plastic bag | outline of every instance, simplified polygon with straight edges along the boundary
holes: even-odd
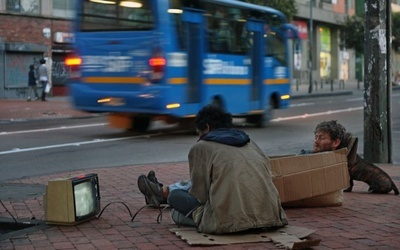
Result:
[[[45,91],[45,93],[50,93],[51,88],[51,84],[47,83],[49,84],[46,84]]]

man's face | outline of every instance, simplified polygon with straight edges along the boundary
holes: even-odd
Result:
[[[340,140],[336,140],[332,140],[329,134],[329,133],[318,131],[315,135],[314,141],[313,152],[316,153],[326,151],[331,151],[335,150],[340,143]]]

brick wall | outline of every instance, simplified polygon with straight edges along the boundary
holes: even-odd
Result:
[[[0,39],[6,44],[20,44],[31,45],[29,46],[22,46],[24,54],[27,53],[31,53],[29,48],[40,48],[44,49],[48,47],[48,51],[41,52],[35,51],[35,53],[43,53],[43,56],[53,58],[52,51],[52,47],[56,47],[59,48],[63,44],[57,44],[53,42],[54,32],[71,32],[72,22],[64,19],[49,18],[45,17],[23,15],[4,13],[0,13]],[[53,95],[66,95],[66,90],[65,86],[54,86],[53,91]],[[43,36],[43,28],[51,28],[51,37],[48,39]],[[0,78],[0,89],[7,85],[8,78]],[[0,90],[0,94],[3,91],[8,91],[6,90]],[[0,65],[1,67],[5,67],[4,65]],[[14,51],[9,53],[15,53]]]
[[[52,19],[48,19],[40,17],[35,17],[16,15],[0,15],[1,19],[0,26],[0,37],[2,37],[6,43],[17,42],[21,42],[30,43],[51,45],[51,41],[44,38],[42,29],[46,27],[51,28],[52,34],[57,31],[64,32],[70,32],[70,22],[66,20]]]

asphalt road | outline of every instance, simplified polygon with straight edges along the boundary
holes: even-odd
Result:
[[[167,162],[177,162],[186,161],[189,148],[197,139],[196,135],[187,131],[179,131],[170,126],[157,123],[153,124],[153,130],[143,134],[132,134],[108,127],[105,118],[101,117],[78,119],[57,119],[49,121],[31,121],[2,124],[0,151],[1,172],[0,181],[31,176],[36,176],[67,171],[106,167],[110,167]],[[348,131],[359,137],[358,153],[363,154],[364,127],[363,122],[363,97],[356,95],[317,98],[293,100],[290,109],[276,111],[273,119],[268,127],[260,129],[252,126],[239,119],[235,119],[236,126],[246,131],[269,156],[295,154],[302,148],[308,149],[312,147],[315,125],[321,121],[335,119],[344,125]],[[398,152],[400,148],[400,93],[395,92],[393,96],[392,121],[393,152]],[[400,163],[400,155],[394,153],[393,157],[394,163]]]

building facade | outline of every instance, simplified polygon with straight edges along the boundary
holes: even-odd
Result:
[[[66,85],[68,71],[64,66],[64,59],[72,50],[73,35],[71,31],[72,20],[74,16],[73,8],[77,0],[0,0],[0,98],[4,99],[19,98],[25,97],[28,87],[28,73],[29,65],[33,64],[37,67],[41,58],[46,59],[53,87],[52,95],[68,95]],[[356,55],[354,51],[345,47],[340,38],[340,29],[347,17],[364,11],[364,0],[295,0],[298,10],[293,22],[299,29],[301,41],[294,44],[293,55],[293,77],[296,83],[312,85],[314,89],[322,87],[326,83],[358,79],[362,81],[364,69],[362,56]],[[395,65],[400,65],[397,61],[397,54],[392,57]],[[391,1],[398,4],[400,0]]]
[[[326,83],[331,83],[331,81],[347,80],[356,78],[355,61],[356,60],[354,52],[346,48],[340,38],[340,29],[347,17],[355,14],[355,0],[296,0],[298,12],[293,21],[298,28],[302,39],[299,49],[295,48],[294,51],[296,60],[301,60],[293,70],[293,76],[297,83],[304,84],[310,84],[314,88],[321,88]]]
[[[363,81],[364,77],[364,59],[362,54],[356,54],[353,49],[346,48],[344,43],[340,38],[340,33],[341,27],[348,17],[355,15],[365,15],[365,0],[296,0],[298,12],[294,19],[294,23],[299,29],[302,39],[300,49],[294,48],[294,61],[293,76],[296,83],[312,85],[313,88],[321,88],[327,83],[352,80],[353,81]],[[400,53],[392,51],[391,55],[393,79],[400,74]],[[392,13],[400,11],[400,0],[392,0],[391,7]],[[296,60],[300,61],[296,65]]]
[[[73,7],[76,0],[0,0],[0,98],[4,99],[21,98],[25,98],[28,86],[28,73],[30,65],[38,66],[41,58],[46,59],[46,63],[50,76],[50,80],[53,86],[53,95],[66,95],[66,89],[65,85],[67,77],[67,71],[64,67],[64,58],[71,50],[71,45],[73,38],[71,31],[71,20],[73,17]]]

